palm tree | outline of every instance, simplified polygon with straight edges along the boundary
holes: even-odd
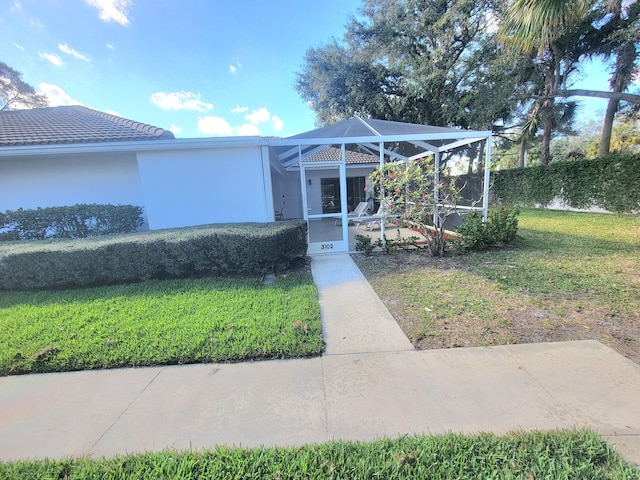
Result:
[[[638,17],[640,13],[640,1],[636,0],[623,6],[621,0],[609,1],[605,6],[604,14],[612,14],[613,18],[609,22],[621,25],[606,36],[598,52],[608,58],[615,57],[615,66],[610,79],[610,86],[613,92],[618,93],[624,92],[632,82],[634,74],[638,69],[636,62],[638,55],[636,45],[640,40],[640,31]],[[611,137],[614,119],[618,109],[620,101],[616,98],[610,98],[605,113],[598,156],[606,156],[610,150]]]
[[[544,79],[542,90],[528,118],[527,123],[541,122],[543,131],[541,160],[542,164],[548,164],[551,157],[549,148],[554,127],[554,93],[560,89],[566,89],[566,83],[570,74],[576,70],[580,55],[576,48],[577,40],[578,26],[583,24],[593,5],[593,0],[513,0],[507,7],[499,29],[499,37],[504,44],[520,49],[523,53],[535,55],[534,62]]]
[[[615,69],[610,80],[610,85],[613,92],[623,92],[630,84],[632,80],[635,67],[635,61],[638,56],[634,42],[629,42],[616,49],[616,60]],[[620,101],[612,98],[608,103],[604,119],[598,155],[600,157],[607,155],[610,151],[611,138],[613,127],[613,122],[619,106]]]
[[[640,105],[640,95],[624,93],[638,68],[636,64],[638,57],[636,46],[640,40],[640,0],[625,3],[621,0],[513,0],[507,8],[499,32],[503,42],[529,53],[533,52],[545,78],[545,83],[534,111],[542,116],[541,120],[544,129],[543,138],[542,162],[546,164],[550,160],[549,144],[553,127],[553,116],[549,114],[553,109],[554,97],[582,96],[608,98],[609,102],[603,124],[600,155],[608,154],[613,121],[621,99]],[[569,73],[577,67],[578,61],[582,56],[602,55],[606,58],[615,58],[615,66],[610,80],[611,92],[588,90],[567,90],[566,83]]]

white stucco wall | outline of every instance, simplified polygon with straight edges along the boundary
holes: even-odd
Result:
[[[150,229],[156,229],[215,223],[242,222],[264,222],[273,221],[274,213],[269,164],[261,146],[231,148],[214,148],[203,150],[184,150],[138,153],[138,166]]]
[[[282,208],[283,219],[296,219],[303,218],[302,211],[302,203],[300,190],[300,180],[298,172],[286,172],[283,174],[272,170],[273,195],[273,199],[275,210],[279,212]]]
[[[102,153],[70,156],[49,156],[0,158],[0,211],[13,210],[18,208],[31,209],[39,207],[68,206],[81,203],[124,204],[143,206],[141,187],[135,155],[131,154]]]

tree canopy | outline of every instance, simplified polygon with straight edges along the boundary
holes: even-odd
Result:
[[[523,150],[530,135],[542,134],[542,163],[549,163],[549,145],[553,135],[570,126],[575,104],[564,99],[571,95],[587,95],[610,99],[617,112],[620,100],[640,103],[640,96],[625,92],[637,70],[637,46],[640,41],[640,1],[594,0],[363,0],[357,16],[349,19],[343,39],[331,39],[325,44],[308,50],[296,82],[296,89],[316,113],[317,124],[324,125],[356,115],[432,125],[492,130],[497,133],[519,131]],[[583,60],[596,56],[612,59],[614,67],[610,92],[589,91],[570,89]]]
[[[525,59],[508,54],[501,55],[495,40],[490,12],[495,11],[491,0],[443,0],[435,1],[413,0],[364,0],[359,17],[350,19],[343,41],[333,39],[323,46],[308,50],[296,84],[297,90],[316,112],[318,123],[324,124],[358,114],[377,118],[443,126],[458,126],[470,128],[488,128],[497,120],[506,121],[527,95]]]
[[[23,80],[22,74],[3,62],[0,62],[0,111],[4,110],[23,109],[42,107],[48,106],[48,101],[46,95],[37,93],[34,88]]]

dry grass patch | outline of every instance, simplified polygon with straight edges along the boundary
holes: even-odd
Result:
[[[597,339],[640,364],[640,221],[638,217],[525,210],[521,213],[519,237],[513,247],[447,258],[435,258],[422,254],[399,252],[392,255],[355,256],[356,261],[374,288],[416,347],[422,349],[588,339]]]

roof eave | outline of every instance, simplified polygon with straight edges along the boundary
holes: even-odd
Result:
[[[0,157],[51,155],[66,155],[90,153],[107,153],[167,151],[200,149],[242,147],[265,146],[269,145],[268,139],[253,136],[251,137],[228,137],[173,139],[137,141],[109,142],[66,144],[54,144],[19,146],[10,146],[0,147]]]

